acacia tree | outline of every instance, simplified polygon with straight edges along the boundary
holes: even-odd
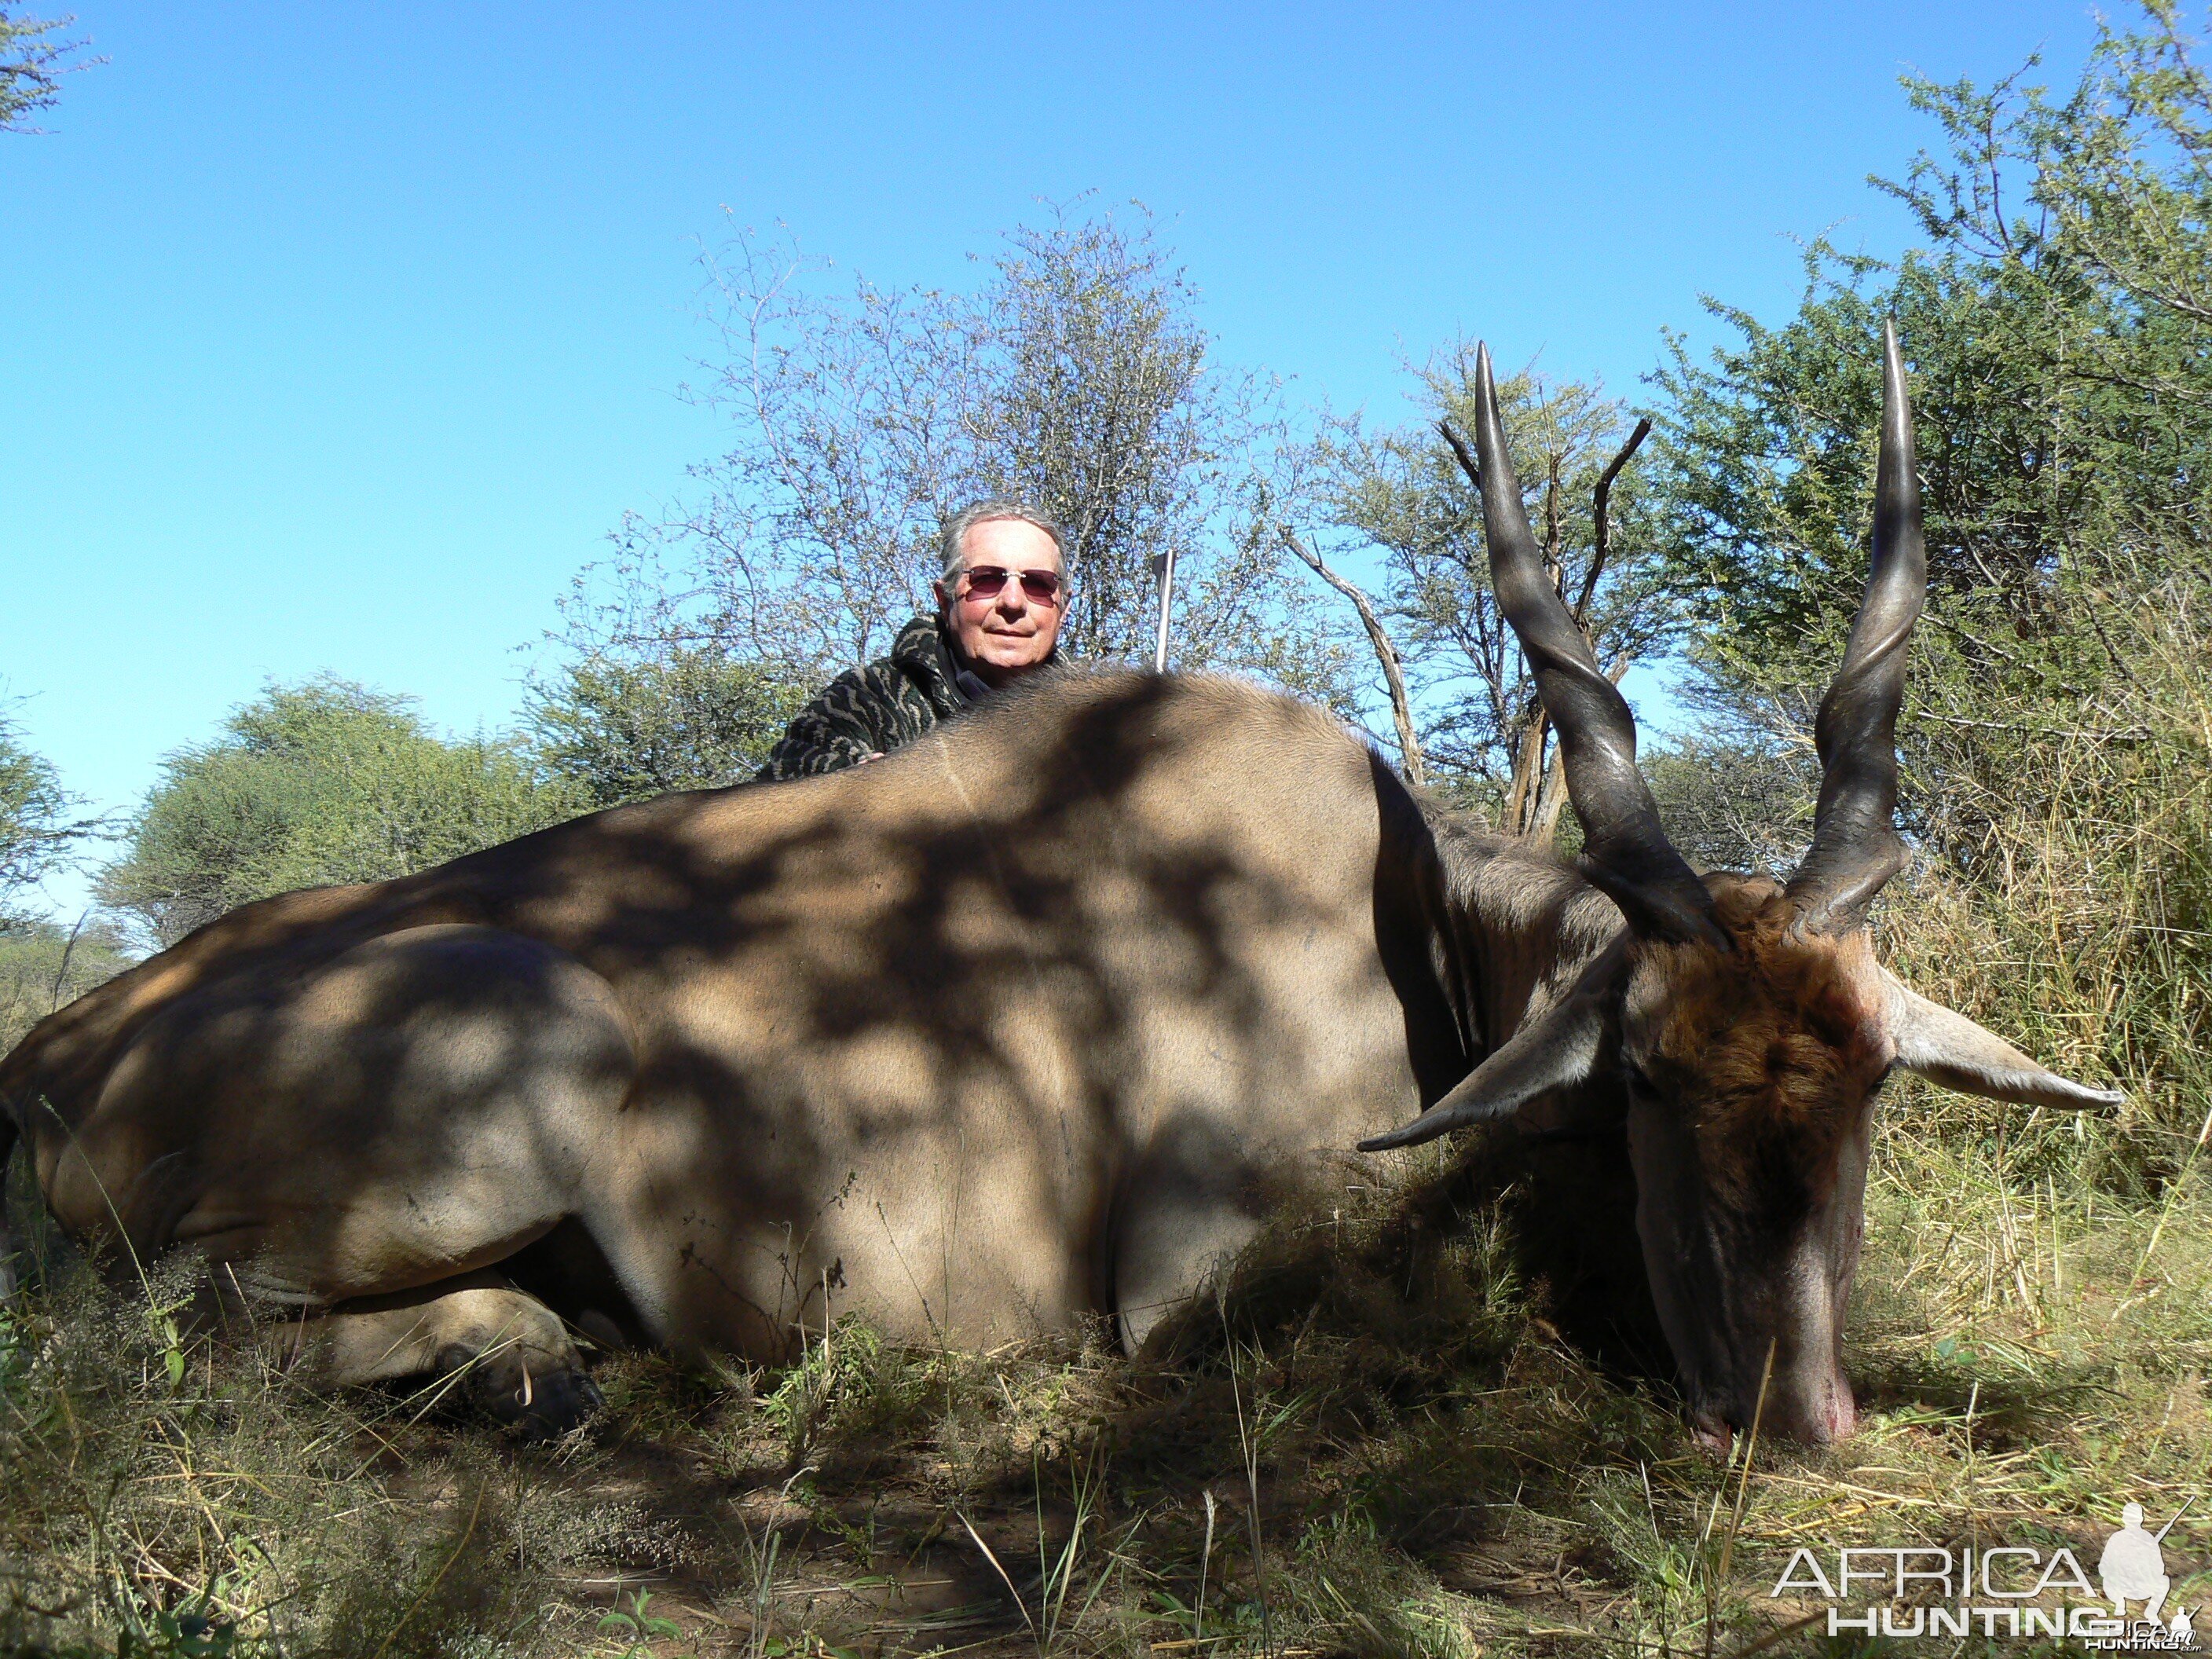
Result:
[[[248,901],[307,886],[385,879],[416,872],[562,819],[583,805],[566,786],[542,784],[506,742],[445,739],[428,729],[407,700],[326,676],[295,686],[270,685],[258,699],[232,712],[216,740],[172,754],[130,827],[127,853],[103,872],[100,897],[158,946],[167,947],[195,927]]]
[[[20,7],[0,4],[0,131],[35,134],[44,131],[32,119],[59,101],[60,76],[101,60],[69,61],[84,42],[56,38],[75,21],[71,16],[45,20],[26,15]]]
[[[1322,697],[1348,697],[1350,651],[1289,572],[1272,525],[1295,483],[1286,422],[1271,381],[1218,363],[1196,314],[1197,294],[1139,208],[1121,216],[1056,210],[1047,223],[1015,229],[974,292],[881,289],[863,278],[836,294],[791,244],[742,234],[706,259],[708,304],[724,349],[690,396],[728,421],[729,447],[692,470],[697,499],[665,520],[628,519],[611,567],[594,572],[570,605],[570,643],[585,653],[636,654],[702,645],[809,676],[879,655],[907,617],[930,608],[940,523],[975,498],[1009,494],[1039,504],[1066,526],[1073,592],[1062,640],[1069,655],[1092,660],[1148,657],[1156,602],[1148,566],[1157,553],[1176,556],[1176,665],[1241,668]]]
[[[1509,831],[1548,838],[1566,801],[1554,743],[1520,648],[1492,596],[1474,465],[1452,439],[1473,430],[1475,342],[1462,337],[1441,349],[1419,372],[1417,400],[1423,419],[1401,428],[1370,432],[1358,420],[1340,422],[1322,447],[1331,482],[1320,510],[1317,540],[1346,554],[1379,550],[1389,588],[1376,610],[1404,663],[1419,747],[1441,781],[1493,805]],[[1647,500],[1632,459],[1645,428],[1595,385],[1549,380],[1529,370],[1500,383],[1500,403],[1528,509],[1556,582],[1615,678],[1668,639],[1674,615],[1653,570]]]
[[[1701,620],[1685,652],[1715,715],[1713,738],[1654,778],[1661,799],[1703,828],[1677,843],[1711,848],[1725,862],[1788,867],[1803,841],[1787,826],[1813,800],[1812,714],[1863,586],[1879,429],[1881,327],[1893,318],[1911,365],[1930,583],[1899,726],[1900,819],[1920,854],[1920,904],[1883,922],[1904,964],[1933,979],[1965,957],[2008,965],[1977,992],[1976,1016],[2093,1052],[2134,1079],[2149,1135],[2111,1167],[2147,1171],[2199,1142],[2212,1042],[2212,80],[2169,4],[2149,4],[2147,27],[2106,29],[2075,86],[2053,95],[2014,76],[1992,87],[1907,81],[1911,100],[1939,125],[1942,142],[1886,187],[1915,213],[1922,244],[1893,262],[1845,258],[1814,243],[1801,302],[1778,320],[1715,305],[1734,335],[1698,361],[1679,349],[1662,374],[1656,485],[1667,506],[1661,538],[1674,580],[1697,598]]]
[[[12,1048],[38,1020],[130,964],[120,934],[100,920],[81,916],[74,926],[62,926],[39,915],[34,896],[45,878],[77,863],[79,843],[106,830],[107,819],[82,816],[83,801],[64,787],[53,764],[23,745],[15,723],[0,713],[0,1054]]]
[[[53,764],[23,745],[15,723],[0,713],[0,933],[25,927],[33,921],[18,908],[21,900],[50,874],[69,865],[76,845],[102,830],[102,820],[79,816],[83,803],[64,787]]]
[[[759,664],[731,658],[707,646],[673,645],[649,657],[587,655],[571,659],[532,687],[524,710],[532,755],[543,774],[574,791],[580,805],[597,809],[678,791],[723,787],[751,778],[804,701],[805,691]]]
[[[2120,644],[2144,614],[2190,621],[2203,615],[2212,532],[2212,84],[2168,5],[2152,4],[2148,31],[2106,30],[2075,90],[2058,100],[2014,76],[1989,88],[1907,80],[1911,101],[1942,126],[1945,149],[1916,158],[1903,179],[1880,185],[1913,211],[1926,242],[1893,264],[1809,247],[1806,290],[1796,314],[1771,326],[1734,307],[1711,306],[1737,337],[1697,362],[1680,345],[1660,374],[1662,542],[1672,579],[1710,617],[1687,653],[1724,734],[1787,765],[1809,753],[1811,712],[1863,584],[1880,407],[1878,337],[1885,318],[1895,319],[1912,368],[1932,594],[1904,740],[1907,821],[1960,868],[1981,858],[1993,821],[2044,775],[2032,757],[2054,732],[2081,733],[2132,750],[2163,725],[2124,714],[2142,680]]]

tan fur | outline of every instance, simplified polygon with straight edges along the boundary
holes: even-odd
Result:
[[[1279,1191],[1419,1107],[1401,1008],[1378,951],[1378,787],[1366,750],[1319,712],[1234,682],[1101,673],[1013,693],[881,763],[816,780],[677,796],[580,820],[397,883],[287,896],[234,912],[43,1023],[0,1067],[0,1094],[26,1132],[49,1206],[79,1236],[124,1233],[141,1255],[189,1242],[285,1304],[315,1310],[461,1282],[574,1218],[597,1243],[653,1338],[775,1358],[827,1319],[859,1308],[893,1336],[985,1345],[1117,1307],[1132,1337],[1250,1232]]]

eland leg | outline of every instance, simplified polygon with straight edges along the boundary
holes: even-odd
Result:
[[[605,1400],[584,1370],[581,1357],[560,1320],[540,1303],[490,1273],[477,1273],[411,1291],[355,1300],[286,1322],[259,1321],[255,1336],[264,1352],[283,1369],[319,1388],[343,1387],[424,1374],[459,1376],[467,1397],[492,1414],[537,1435],[558,1434],[588,1417]]]
[[[1127,1174],[1115,1209],[1110,1255],[1113,1267],[1112,1310],[1125,1352],[1136,1353],[1160,1321],[1227,1267],[1260,1230],[1272,1202],[1262,1182],[1234,1146],[1200,1122],[1164,1130]]]
[[[175,1005],[149,1024],[111,1072],[94,1109],[54,1152],[46,1191],[57,1216],[79,1234],[120,1233],[140,1261],[176,1244],[201,1253],[219,1297],[289,1310],[302,1364],[334,1384],[470,1366],[469,1389],[500,1413],[555,1426],[587,1409],[594,1396],[560,1322],[544,1304],[489,1272],[590,1206],[636,1064],[625,1017],[606,982],[564,951],[498,928],[434,924],[371,939],[289,982],[238,981]]]

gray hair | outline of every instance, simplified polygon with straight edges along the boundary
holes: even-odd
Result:
[[[1045,511],[1012,498],[990,498],[969,506],[946,522],[940,538],[942,577],[948,580],[960,570],[963,546],[967,532],[981,523],[1002,520],[1014,520],[1027,523],[1043,532],[1052,539],[1065,567],[1066,554],[1066,537],[1061,526]]]

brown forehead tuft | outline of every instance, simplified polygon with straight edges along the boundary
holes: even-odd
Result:
[[[1826,936],[1797,932],[1794,908],[1778,884],[1764,878],[1726,876],[1711,878],[1717,917],[1737,945],[1728,954],[1704,944],[1639,947],[1630,997],[1632,1013],[1641,1013],[1643,1059],[1666,1071],[1700,1115],[1719,1125],[1752,1115],[1797,1119],[1821,1115],[1871,1084],[1885,1057],[1883,981],[1863,930]]]

